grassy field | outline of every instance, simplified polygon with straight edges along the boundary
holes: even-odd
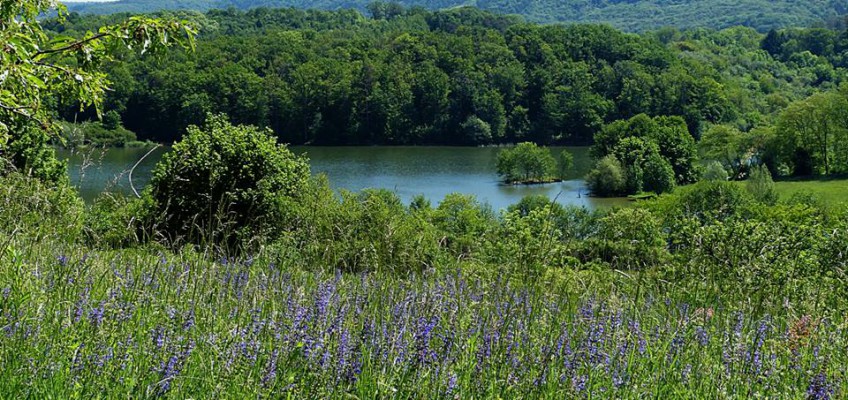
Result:
[[[831,399],[848,393],[847,251],[848,214],[815,206],[750,204],[739,186],[722,181],[689,186],[680,192],[691,195],[682,207],[662,196],[652,213],[639,205],[609,212],[531,207],[487,220],[475,206],[455,203],[449,211],[381,207],[376,198],[361,209],[350,201],[333,206],[317,202],[314,220],[331,226],[327,241],[304,230],[240,257],[222,256],[218,247],[170,247],[154,242],[109,247],[96,234],[109,215],[85,206],[72,192],[46,188],[24,178],[0,182],[0,398],[126,398],[433,399],[582,398]]]
[[[12,240],[0,265],[0,327],[0,392],[35,398],[135,397],[140,398],[443,398],[747,398],[756,394],[774,398],[827,398],[842,386],[840,365],[846,365],[845,317],[823,313],[808,317],[776,306],[770,314],[731,299],[698,299],[669,285],[636,281],[631,274],[564,271],[529,285],[450,268],[405,278],[383,273],[358,275],[302,271],[283,255],[246,260],[215,260],[189,252],[175,255],[145,251],[98,252],[54,244]]]
[[[775,188],[781,199],[786,199],[797,193],[809,193],[814,195],[827,204],[848,203],[848,177],[840,177],[842,178],[824,179],[794,180],[781,180],[775,182]]]

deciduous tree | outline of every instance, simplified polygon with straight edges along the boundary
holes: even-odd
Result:
[[[63,168],[47,145],[57,128],[53,121],[54,108],[49,106],[55,95],[73,98],[84,107],[93,106],[99,116],[109,82],[102,68],[120,49],[129,48],[141,54],[156,53],[173,44],[193,46],[194,31],[188,23],[142,17],[132,17],[117,25],[105,26],[76,38],[61,35],[49,37],[41,27],[40,14],[56,11],[61,19],[65,16],[65,8],[54,0],[4,0],[0,5],[0,94],[0,161],[4,161],[2,168],[14,168],[47,180],[59,180],[64,176]]]

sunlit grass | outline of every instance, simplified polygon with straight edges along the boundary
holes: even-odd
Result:
[[[689,295],[667,284],[639,282],[636,274],[601,273],[604,284],[594,285],[589,275],[565,269],[542,280],[523,282],[448,267],[403,277],[383,273],[345,274],[303,271],[281,252],[242,261],[215,259],[189,251],[175,255],[148,250],[94,251],[53,243],[10,240],[0,265],[0,392],[35,398],[145,397],[200,398],[343,398],[351,395],[360,398],[609,398],[746,398],[754,394],[783,398],[822,398],[839,390],[848,351],[844,317],[825,313],[805,317],[781,306],[756,313],[739,298],[692,302]]]
[[[15,176],[0,187],[0,258],[0,398],[422,398],[776,398],[809,399],[839,398],[848,388],[848,321],[845,317],[845,224],[812,209],[778,206],[768,214],[757,205],[741,219],[712,220],[703,227],[695,218],[671,233],[661,233],[658,219],[645,209],[626,209],[601,215],[573,210],[555,213],[547,206],[496,218],[453,198],[474,230],[430,224],[427,218],[443,223],[445,210],[407,210],[375,201],[325,204],[309,220],[332,225],[332,237],[300,230],[300,241],[280,239],[252,249],[237,259],[220,256],[221,245],[176,247],[163,242],[126,240],[125,247],[108,245],[90,223],[109,216],[108,210],[84,209],[72,192],[52,191]],[[120,222],[101,229],[127,230]],[[344,212],[350,219],[336,219],[331,212]],[[555,226],[568,229],[568,235],[557,234]],[[800,213],[784,221],[786,210]]]
[[[775,188],[781,199],[787,199],[796,193],[808,193],[812,194],[827,204],[844,204],[848,203],[848,178],[843,177],[839,179],[788,180],[775,181]]]

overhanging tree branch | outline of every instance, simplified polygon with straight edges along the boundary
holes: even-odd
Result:
[[[89,38],[78,41],[67,45],[62,47],[37,51],[34,55],[36,57],[51,54],[58,53],[81,48],[83,46],[88,43],[105,37],[112,36],[112,33],[104,32],[103,33],[99,33]]]
[[[33,107],[27,106],[14,107],[8,106],[0,102],[0,109],[6,110],[6,111],[14,113],[24,117],[32,119],[33,118],[30,114],[24,111],[34,108]]]

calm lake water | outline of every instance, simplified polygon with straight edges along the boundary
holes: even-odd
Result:
[[[586,147],[567,147],[574,155],[575,167],[568,181],[552,184],[525,186],[509,186],[500,184],[495,173],[495,161],[498,148],[448,147],[309,147],[291,147],[295,153],[306,154],[310,160],[312,173],[326,173],[333,188],[357,191],[367,188],[384,188],[396,193],[407,203],[416,195],[422,194],[435,204],[443,199],[445,195],[454,192],[476,195],[478,199],[491,205],[497,210],[518,202],[524,196],[541,194],[565,204],[570,204],[592,208],[626,204],[626,199],[606,199],[589,197],[582,178],[589,169],[591,161]],[[81,151],[59,150],[60,157],[68,160],[71,182],[79,188],[82,196],[89,202],[105,189],[131,194],[128,176],[129,169],[150,149],[92,149]],[[168,149],[160,148],[144,160],[133,172],[133,182],[138,191],[147,183],[154,165]],[[552,148],[555,155],[564,148]]]

